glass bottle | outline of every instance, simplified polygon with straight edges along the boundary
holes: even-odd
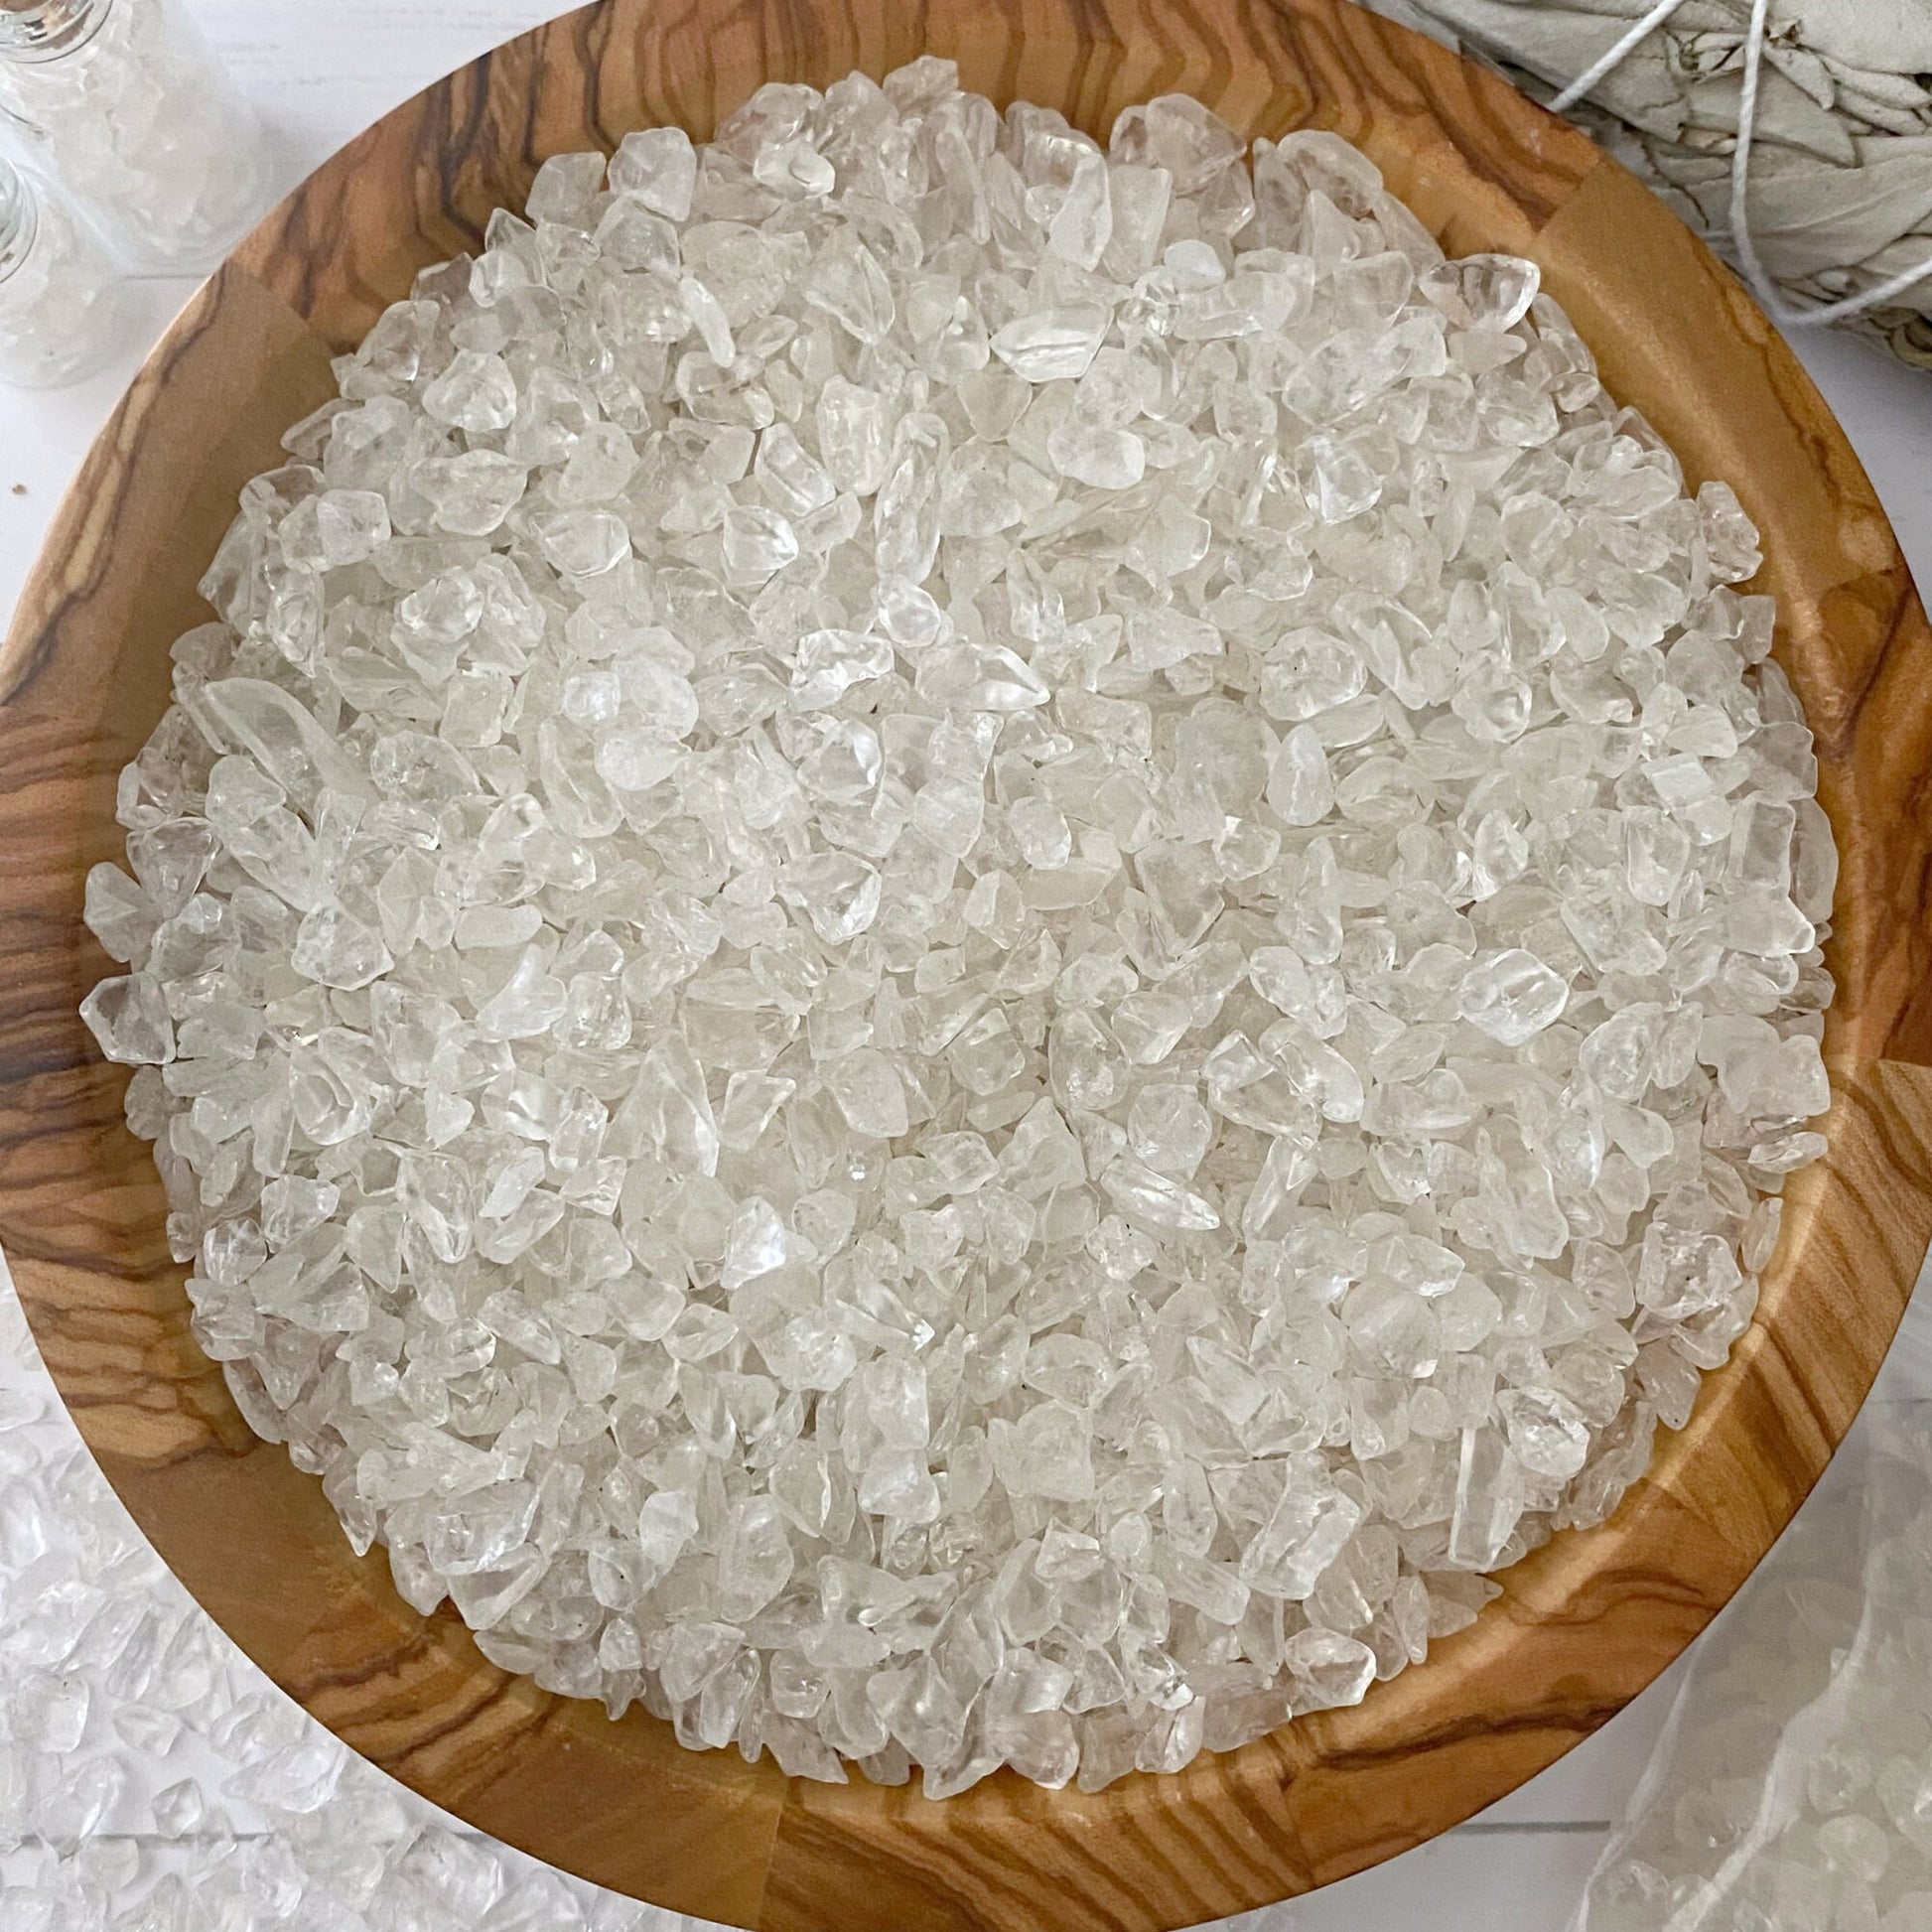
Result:
[[[0,0],[0,112],[13,121],[36,157],[131,264],[152,270],[201,273],[211,269],[262,212],[270,187],[268,156],[256,118],[211,56],[177,0]]]
[[[129,334],[134,316],[133,293],[95,239],[57,198],[36,194],[35,185],[0,159],[0,383],[41,388],[77,380],[102,366]]]

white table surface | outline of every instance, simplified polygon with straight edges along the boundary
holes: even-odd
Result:
[[[1456,1833],[1305,1901],[1283,1917],[1290,1932],[1562,1932],[1612,1821],[1624,1806],[1662,1725],[1679,1672],[1674,1670],[1598,1733],[1552,1769]],[[420,86],[561,9],[545,0],[185,0],[274,131],[283,185],[291,185],[336,147]],[[1913,374],[1858,341],[1810,334],[1796,345],[1868,468],[1921,585],[1932,588],[1932,373]],[[143,342],[90,383],[45,395],[0,389],[0,612],[10,613],[63,490],[146,346]],[[1883,1393],[1901,1398],[1932,1396],[1932,1307],[1924,1297],[1888,1369]],[[191,283],[155,278],[144,283],[147,333],[156,334],[191,291]]]

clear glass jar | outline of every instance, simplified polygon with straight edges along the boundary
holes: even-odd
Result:
[[[34,184],[0,159],[0,383],[41,389],[78,380],[101,366],[130,335],[135,314],[133,292],[96,240],[58,199],[37,194]]]
[[[132,264],[156,270],[203,273],[212,268],[264,209],[272,174],[260,126],[176,0],[0,0],[0,111],[16,123],[37,159]]]

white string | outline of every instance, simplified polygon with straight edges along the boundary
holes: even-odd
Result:
[[[1649,13],[1640,19],[1589,68],[1567,86],[1548,103],[1552,111],[1562,114],[1587,94],[1611,71],[1623,62],[1638,45],[1679,10],[1685,0],[1660,0]]]
[[[1795,309],[1782,301],[1759,259],[1746,212],[1749,158],[1754,128],[1769,0],[1754,0],[1746,49],[1738,134],[1731,167],[1730,221],[1734,246],[1745,275],[1774,319],[1786,327],[1810,328],[1861,316],[1932,275],[1932,255],[1865,290],[1834,302]]]
[[[1932,277],[1932,254],[1866,289],[1835,301],[1799,307],[1787,303],[1763,265],[1749,225],[1747,207],[1750,155],[1754,142],[1769,0],[1754,0],[1745,49],[1737,134],[1732,158],[1729,208],[1730,228],[1739,267],[1763,307],[1780,326],[1796,329],[1812,328],[1862,316]],[[1679,11],[1685,0],[1659,0],[1595,62],[1548,102],[1553,111],[1563,112],[1585,97],[1649,36]]]

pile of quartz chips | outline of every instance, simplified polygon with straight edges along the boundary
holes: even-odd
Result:
[[[1003,1762],[1045,1784],[1174,1769],[1395,1674],[1494,1592],[1483,1574],[1609,1510],[1749,1320],[1785,1173],[1816,1156],[1833,848],[1799,706],[1773,663],[1753,532],[1723,484],[1689,495],[1669,451],[1601,391],[1588,352],[1522,260],[1447,260],[1355,149],[1313,132],[1254,148],[1179,96],[1127,110],[1105,152],[1039,107],[996,110],[929,60],[886,80],[762,89],[699,152],[673,128],[549,163],[480,255],[430,270],[339,368],[342,395],[290,434],[291,464],[252,483],[205,585],[219,618],[176,646],[175,705],[120,786],[131,868],[89,878],[89,923],[128,968],[85,1003],[165,1177],[200,1335],[251,1423],[321,1476],[354,1543],[381,1542],[415,1605],[452,1598],[489,1656],[557,1691],[667,1714],[687,1742],[955,1793]]]
[[[0,1266],[0,1909],[4,1932],[719,1932],[718,1928],[619,1897],[461,1826],[339,1741],[256,1669],[162,1565],[86,1450],[42,1369],[4,1266]]]

